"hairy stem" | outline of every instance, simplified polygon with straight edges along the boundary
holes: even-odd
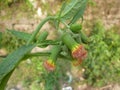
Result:
[[[42,21],[41,22],[35,30],[30,38],[27,43],[28,44],[29,44],[33,41],[35,37],[42,27],[47,21],[55,19],[55,17],[53,16],[49,16],[47,17]]]
[[[50,52],[38,52],[36,53],[32,53],[28,54],[23,58],[24,60],[28,58],[35,57],[39,56],[37,57],[42,56],[48,56],[52,53]],[[62,55],[59,55],[58,58],[66,59],[67,60],[72,60],[70,59],[72,58],[68,57]]]

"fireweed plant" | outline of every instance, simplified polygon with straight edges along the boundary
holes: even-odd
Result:
[[[78,20],[83,18],[83,14],[87,4],[88,0],[67,0],[69,1],[65,1],[62,6],[61,9],[57,14],[53,16],[49,16],[42,20],[40,24],[37,27],[34,32],[30,34],[13,30],[7,30],[17,37],[26,41],[26,44],[22,46],[8,55],[6,58],[4,58],[0,64],[0,90],[4,90],[8,80],[9,80],[10,77],[14,70],[21,61],[26,59],[30,57],[39,56],[48,56],[48,59],[43,62],[43,66],[49,71],[47,72],[55,72],[57,66],[56,64],[56,60],[59,58],[61,58],[65,60],[70,60],[75,66],[80,64],[81,62],[82,64],[82,60],[85,60],[87,56],[87,51],[85,48],[81,39],[84,39],[84,41],[87,42],[86,37],[85,40],[83,37],[79,36],[81,33],[81,27],[80,23],[77,23]],[[49,21],[53,21],[56,28],[57,34],[58,32],[59,37],[53,40],[47,40],[47,36],[50,34],[46,31],[43,32],[39,35],[38,35],[43,25]],[[50,46],[49,45],[53,47],[48,51],[44,52],[31,53],[31,50],[36,47],[44,48],[48,46]],[[66,51],[63,49],[62,49],[63,47],[67,49],[69,50],[67,51]],[[65,25],[63,26],[65,27],[60,28],[61,24]]]

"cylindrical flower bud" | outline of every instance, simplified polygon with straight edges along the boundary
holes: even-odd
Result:
[[[85,49],[83,45],[77,43],[72,37],[72,36],[67,33],[62,37],[62,40],[67,47],[71,50],[72,57],[76,60],[81,60],[85,59],[87,55],[87,51]]]
[[[76,46],[79,45],[71,36],[70,34],[66,33],[65,33],[62,38],[63,43],[71,50]]]
[[[54,71],[55,69],[55,62],[57,59],[57,57],[61,49],[61,46],[59,45],[54,45],[51,50],[51,53],[48,60],[43,63],[44,67],[49,71]]]
[[[79,33],[81,31],[82,27],[82,25],[78,24],[73,24],[70,26],[70,30],[75,33]]]

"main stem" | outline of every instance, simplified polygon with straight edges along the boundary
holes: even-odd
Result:
[[[47,17],[43,20],[41,22],[35,30],[30,38],[27,43],[28,44],[29,44],[33,41],[35,37],[42,27],[47,21],[55,19],[55,17],[53,16],[49,16]]]
[[[48,56],[52,53],[50,52],[38,52],[36,53],[31,53],[25,56],[23,59],[24,60],[31,57],[36,57],[39,56],[37,57],[42,56]],[[65,59],[68,60],[66,59],[70,60],[71,58],[70,57],[66,57],[62,55],[60,55],[57,57],[64,59]]]

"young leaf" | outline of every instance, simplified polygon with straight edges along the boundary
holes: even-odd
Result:
[[[80,19],[78,18],[82,18],[85,10],[86,9],[87,1],[85,0],[84,1],[80,9],[73,17],[69,24],[73,24],[74,23],[78,20]]]
[[[81,17],[83,16],[84,10],[86,6],[88,0],[70,0],[70,1],[64,9],[61,14],[62,19],[65,20],[72,20],[72,24],[74,20],[74,23]]]
[[[34,45],[25,45],[19,48],[15,51],[9,55],[4,59],[2,61],[0,64],[0,83],[2,79],[16,67],[24,56],[29,52],[36,46]]]
[[[14,30],[7,30],[17,37],[23,40],[28,41],[31,36],[32,35],[27,33]]]

